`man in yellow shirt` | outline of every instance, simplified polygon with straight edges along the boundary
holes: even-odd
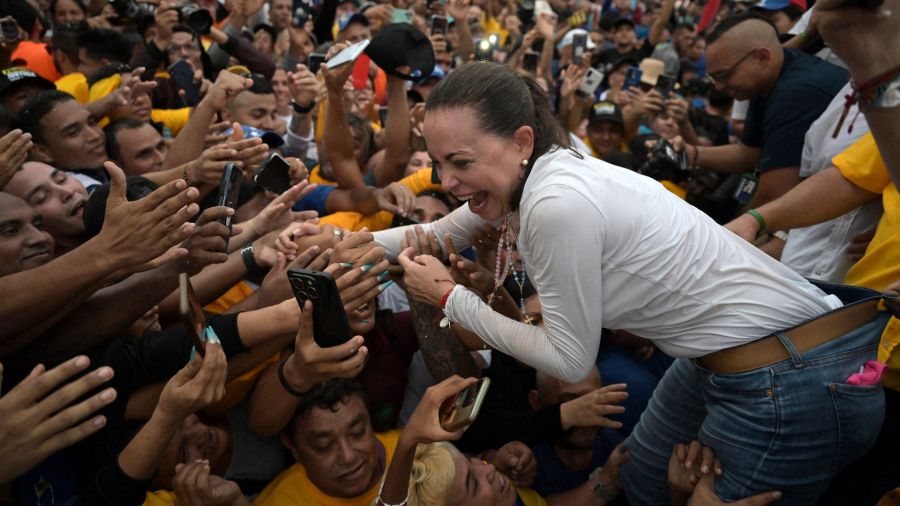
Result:
[[[362,388],[356,381],[339,379],[330,381],[316,390],[314,395],[304,396],[282,436],[282,442],[291,451],[297,463],[279,475],[258,497],[254,505],[280,505],[327,506],[335,505],[370,506],[376,498],[381,480],[393,456],[400,432],[396,430],[378,434],[373,431]]]

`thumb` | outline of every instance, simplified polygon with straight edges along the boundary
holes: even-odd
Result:
[[[238,122],[233,122],[232,127],[233,133],[229,137],[229,141],[238,141],[244,139],[244,133],[241,126]]]
[[[110,185],[109,194],[107,198],[107,211],[113,207],[127,202],[126,195],[126,179],[124,173],[121,168],[113,162],[108,161],[103,163],[110,179]]]
[[[308,300],[303,304],[299,321],[299,326],[295,341],[295,350],[301,348],[309,343],[313,341],[313,321],[312,323],[313,303]]]
[[[195,376],[200,370],[203,364],[203,358],[198,354],[172,377],[172,381],[177,385],[182,385],[186,383]]]

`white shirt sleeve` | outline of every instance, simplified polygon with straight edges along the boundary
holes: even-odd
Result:
[[[470,246],[469,236],[479,227],[487,222],[469,210],[468,204],[464,204],[446,216],[437,221],[422,226],[426,232],[433,231],[437,238],[442,248],[444,248],[444,236],[449,235],[458,251]],[[375,241],[384,248],[389,258],[393,259],[402,251],[401,245],[407,226],[391,228],[373,233]]]
[[[491,346],[535,368],[568,382],[577,382],[584,378],[594,366],[602,330],[602,282],[601,259],[605,220],[601,212],[577,191],[564,185],[551,185],[543,188],[529,200],[528,209],[523,209],[521,220],[523,227],[518,241],[525,263],[527,274],[538,292],[542,309],[544,329],[515,321],[498,314],[472,292],[457,287],[448,299],[445,310],[449,319],[476,333]]]

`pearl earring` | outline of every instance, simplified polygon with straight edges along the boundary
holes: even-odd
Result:
[[[528,159],[522,159],[521,162],[520,162],[523,167],[527,166],[529,162]]]

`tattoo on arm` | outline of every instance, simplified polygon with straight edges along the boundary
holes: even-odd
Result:
[[[420,348],[427,367],[436,382],[440,382],[454,374],[464,377],[481,377],[481,371],[467,349],[459,340],[451,328],[441,328],[438,324],[441,318],[441,314],[438,308],[411,300],[409,302],[413,317],[413,321]]]

